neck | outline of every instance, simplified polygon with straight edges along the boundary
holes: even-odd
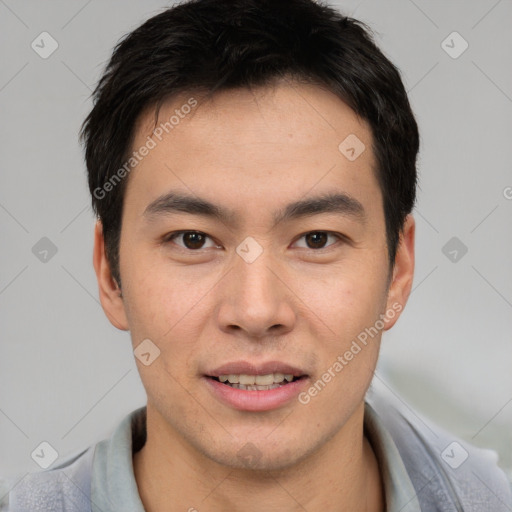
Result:
[[[163,419],[153,408],[147,408],[147,441],[143,448],[135,454],[133,459],[134,471],[140,495],[146,512],[202,511],[221,512],[226,510],[237,512],[276,511],[280,510],[318,512],[327,510],[380,512],[384,511],[383,487],[376,458],[370,444],[363,434],[364,403],[362,403],[344,427],[312,454],[290,467],[276,471],[256,471],[235,469],[219,464],[195,450],[183,439],[173,435],[162,423]]]

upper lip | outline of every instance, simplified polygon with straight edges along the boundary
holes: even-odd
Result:
[[[232,374],[239,375],[239,374],[256,375],[265,375],[275,373],[291,374],[295,377],[306,375],[306,372],[296,367],[286,363],[278,361],[269,361],[262,363],[253,363],[246,361],[234,361],[222,365],[207,373],[208,376],[215,377]]]

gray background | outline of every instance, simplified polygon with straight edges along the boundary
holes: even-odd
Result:
[[[128,335],[110,326],[99,305],[91,258],[93,223],[81,149],[77,141],[78,128],[91,106],[89,96],[117,40],[168,4],[160,1],[28,1],[0,0],[0,26],[2,57],[0,76],[1,133],[0,214],[1,235],[0,286],[1,355],[0,360],[0,474],[39,470],[30,455],[42,440],[50,443],[63,457],[108,436],[124,415],[145,402],[145,393],[137,373]],[[377,42],[401,71],[421,129],[420,186],[417,210],[417,263],[413,292],[403,316],[391,332],[385,333],[377,377],[430,419],[476,445],[492,447],[500,453],[500,463],[512,476],[512,228],[512,142],[511,0],[450,1],[352,1],[334,2],[346,13],[369,23],[375,32]],[[49,32],[60,46],[48,59],[42,59],[30,46],[43,30]],[[456,30],[470,46],[456,59],[447,54],[441,43]],[[42,262],[31,249],[43,237],[50,239],[58,251]],[[455,36],[445,42],[457,53],[463,42]],[[457,237],[454,247],[443,248],[452,237]],[[469,250],[463,256],[461,243]]]

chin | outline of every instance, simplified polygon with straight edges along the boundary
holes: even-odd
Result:
[[[245,470],[256,473],[259,472],[265,473],[284,470],[295,465],[301,459],[300,455],[290,450],[286,450],[280,453],[276,453],[272,451],[266,453],[259,450],[249,442],[244,447],[237,452],[229,454],[218,454],[219,456],[214,459],[217,463],[230,468],[238,470]]]
[[[308,447],[305,442],[300,443],[290,442],[290,440],[301,438],[291,435],[287,437],[288,443],[282,438],[272,442],[265,438],[253,438],[252,441],[246,439],[240,439],[236,442],[229,443],[229,446],[216,446],[212,451],[212,446],[204,447],[203,454],[215,462],[223,466],[239,470],[247,470],[253,472],[257,472],[282,471],[295,465],[308,456],[314,449],[314,447]]]

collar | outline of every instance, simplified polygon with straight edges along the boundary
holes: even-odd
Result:
[[[123,419],[109,439],[105,439],[97,444],[94,457],[91,485],[91,496],[92,512],[114,512],[120,510],[124,512],[145,512],[138,490],[133,468],[133,453],[137,452],[144,444],[146,439],[146,405],[132,412]],[[414,488],[394,441],[369,403],[365,401],[364,431],[376,455],[383,482],[386,504],[386,512],[421,512]]]

